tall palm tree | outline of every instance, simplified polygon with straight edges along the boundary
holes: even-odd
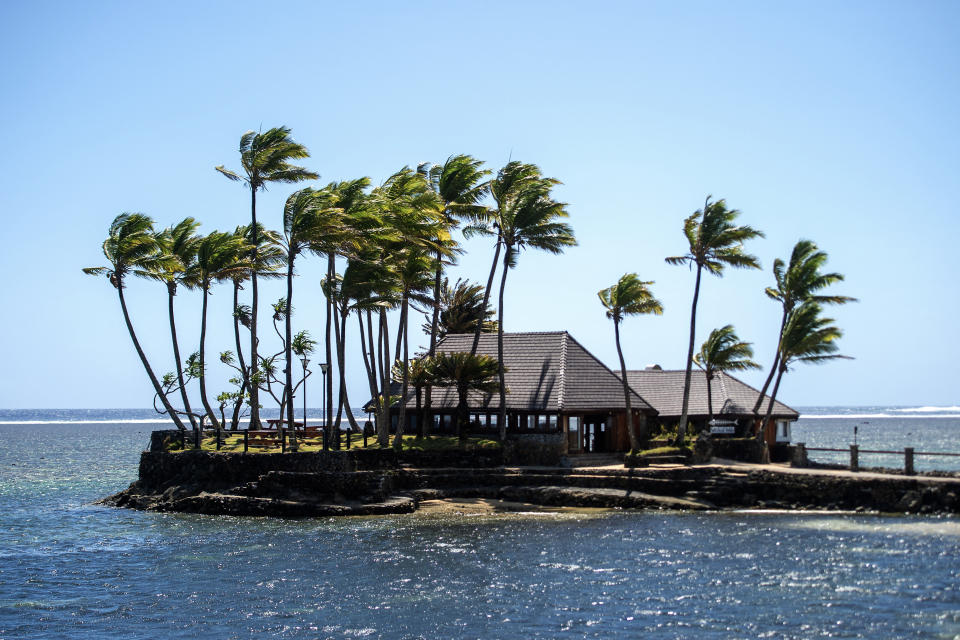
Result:
[[[184,410],[193,428],[198,429],[198,422],[191,408],[185,382],[176,329],[174,309],[174,298],[183,273],[191,267],[196,257],[197,246],[200,238],[194,233],[201,224],[191,217],[187,217],[175,226],[167,228],[157,234],[157,241],[167,259],[157,264],[158,269],[149,271],[149,277],[165,284],[168,295],[168,315],[176,369],[176,375]]]
[[[197,248],[196,261],[192,268],[184,274],[184,281],[202,289],[202,309],[199,354],[199,377],[201,401],[214,427],[219,430],[221,426],[207,397],[206,384],[205,351],[209,289],[213,283],[231,279],[237,274],[250,269],[250,263],[244,254],[249,254],[249,245],[232,233],[214,231],[201,239]]]
[[[844,275],[837,273],[822,273],[821,269],[827,261],[827,254],[819,249],[813,241],[801,239],[794,246],[788,264],[779,258],[774,261],[773,268],[775,287],[766,288],[765,293],[769,298],[779,301],[782,306],[782,316],[777,341],[778,345],[773,363],[753,409],[754,414],[758,416],[766,393],[773,378],[779,367],[780,352],[779,345],[789,315],[797,305],[807,301],[815,302],[819,304],[844,304],[848,302],[856,302],[856,297],[821,295],[818,292],[833,284],[844,280]]]
[[[495,205],[491,213],[504,253],[498,304],[498,361],[500,365],[500,413],[498,421],[500,440],[505,439],[506,426],[506,389],[503,364],[503,329],[504,295],[507,276],[510,269],[515,267],[520,252],[524,249],[530,247],[556,254],[561,254],[566,247],[577,245],[572,228],[562,220],[568,217],[565,203],[552,200],[551,191],[554,186],[561,184],[557,179],[542,177],[538,166],[513,161],[502,169],[489,186]]]
[[[498,361],[490,356],[458,352],[441,352],[428,359],[426,366],[431,377],[437,386],[452,386],[456,388],[458,396],[457,419],[456,430],[458,438],[462,439],[466,438],[469,420],[468,395],[471,390],[487,393],[494,393],[502,388],[498,378],[499,374],[502,369]],[[402,405],[406,401],[405,397],[401,401]]]
[[[241,343],[240,326],[242,325],[249,330],[252,323],[252,310],[250,306],[239,304],[239,294],[244,282],[250,278],[250,271],[244,272],[240,271],[231,278],[233,289],[233,310],[232,317],[237,358],[241,375],[240,388],[234,399],[234,405],[231,421],[231,430],[238,429],[241,410],[246,394],[250,388],[250,369],[246,364]],[[264,229],[262,224],[258,224],[257,238],[256,265],[255,270],[259,278],[278,278],[283,276],[282,269],[285,260],[276,232]],[[254,236],[251,225],[241,225],[236,227],[234,235],[251,244]]]
[[[324,193],[307,188],[293,193],[286,201],[283,212],[283,229],[281,243],[286,259],[287,311],[284,315],[285,333],[284,345],[286,366],[285,371],[285,381],[288,429],[295,434],[293,386],[293,334],[292,330],[293,300],[293,280],[296,256],[306,251],[311,251],[315,248],[311,243],[322,236],[324,229],[322,223],[330,207]]]
[[[410,385],[414,387],[416,403],[415,412],[417,419],[417,438],[422,438],[425,434],[424,424],[426,411],[422,404],[423,390],[434,382],[432,373],[428,365],[430,356],[409,359],[407,377]],[[400,368],[399,360],[392,369],[392,379],[401,383],[404,375]]]
[[[746,225],[733,224],[740,212],[734,209],[728,209],[723,199],[711,202],[711,196],[707,196],[704,207],[690,215],[684,222],[684,233],[690,250],[686,255],[665,258],[669,264],[685,264],[696,269],[696,279],[691,311],[690,329],[684,383],[681,418],[678,430],[678,442],[682,442],[685,435],[688,416],[691,374],[694,350],[696,316],[702,273],[704,269],[715,276],[722,277],[725,266],[737,268],[761,268],[757,257],[744,253],[743,244],[747,240],[765,236],[762,232]]]
[[[712,389],[712,381],[718,372],[759,369],[760,365],[752,360],[753,350],[750,343],[742,342],[736,334],[733,326],[728,324],[711,332],[708,338],[702,345],[700,350],[694,357],[695,364],[704,370],[707,387],[708,413],[708,422],[713,420]]]
[[[839,349],[836,342],[843,335],[841,330],[832,324],[835,320],[821,317],[822,308],[817,302],[805,302],[791,312],[786,322],[780,343],[779,355],[780,359],[777,375],[762,426],[757,435],[758,439],[763,440],[769,424],[783,374],[795,363],[821,364],[836,359],[853,359],[836,353]]]
[[[626,410],[628,418],[628,430],[632,451],[636,452],[640,450],[640,443],[645,437],[645,433],[638,436],[636,432],[626,368],[621,346],[619,325],[625,317],[630,315],[651,314],[660,315],[664,312],[661,302],[655,298],[649,288],[653,281],[641,281],[636,273],[627,273],[622,276],[616,284],[597,293],[606,311],[606,316],[614,321],[615,338],[620,364]]]
[[[451,155],[442,165],[430,165],[426,163],[419,165],[417,170],[427,176],[429,185],[440,201],[441,224],[439,228],[442,237],[438,241],[446,240],[451,251],[458,252],[459,248],[456,242],[452,239],[451,232],[463,220],[474,222],[485,218],[488,209],[481,202],[488,191],[488,184],[484,179],[492,172],[482,168],[483,163],[468,154]],[[437,343],[441,296],[441,280],[444,267],[444,256],[438,250],[435,255],[435,267],[433,293],[433,304],[429,334],[430,338],[428,356],[434,355]],[[425,413],[429,415],[432,403],[431,387],[426,386],[426,406]]]
[[[154,232],[153,219],[141,213],[122,213],[116,217],[110,226],[107,238],[102,245],[103,252],[110,266],[91,267],[83,269],[84,273],[91,275],[105,275],[117,291],[125,323],[134,346],[158,397],[178,429],[186,430],[175,408],[171,405],[144,352],[135,333],[126,304],[123,291],[125,286],[124,279],[130,273],[145,275],[158,269],[161,263],[170,259],[163,256]]]
[[[280,126],[264,132],[248,131],[242,135],[239,148],[243,175],[228,169],[221,165],[214,168],[230,180],[242,182],[251,190],[251,253],[250,270],[252,299],[250,327],[251,337],[251,377],[256,377],[258,362],[257,346],[258,290],[257,273],[258,229],[256,214],[256,193],[272,182],[285,183],[295,183],[318,178],[319,175],[304,168],[290,163],[290,161],[310,157],[306,147],[293,141],[289,128]],[[256,384],[250,386],[250,399],[251,409],[250,426],[255,429],[260,427],[258,388]]]

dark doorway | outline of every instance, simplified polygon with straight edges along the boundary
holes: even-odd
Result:
[[[585,416],[583,420],[582,437],[582,451],[585,453],[596,453],[609,451],[607,420],[605,416]]]

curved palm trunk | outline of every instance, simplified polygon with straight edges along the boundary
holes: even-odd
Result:
[[[380,426],[378,436],[379,445],[384,448],[389,447],[389,431],[391,424],[391,407],[389,365],[390,361],[389,340],[389,329],[386,316],[386,310],[381,308],[380,315],[382,344],[381,349],[381,391],[382,397]]]
[[[294,452],[298,449],[294,416],[294,399],[292,379],[292,314],[293,276],[295,255],[292,249],[288,257],[287,282],[287,312],[285,316],[285,386],[284,395],[291,446]]]
[[[623,387],[627,418],[628,433],[632,452],[640,452],[640,439],[635,432],[635,427],[626,368],[621,346],[619,328],[619,320],[614,317],[615,337],[621,371],[621,376]]]
[[[758,434],[757,439],[765,444],[764,451],[764,462],[767,462],[768,453],[766,445],[766,432],[771,418],[775,400],[777,395],[780,383],[786,368],[781,362],[768,407],[765,416]]]
[[[753,410],[754,415],[759,414],[765,395],[773,378],[779,367],[780,359],[780,349],[786,322],[788,317],[789,313],[785,308],[782,317],[775,356],[770,372],[763,385],[755,403]]]
[[[490,294],[501,249],[501,241],[498,236],[494,258],[488,279],[484,295],[482,309],[482,313],[486,311],[489,301]],[[477,350],[481,332],[483,325],[483,314],[476,327],[473,343],[471,349],[471,355],[475,355]]]
[[[409,388],[409,376],[408,365],[409,361],[407,331],[409,326],[404,322],[400,329],[402,333],[403,345],[403,368],[401,394],[397,429],[393,445],[395,450],[400,451],[402,447],[402,437],[405,429],[406,413],[406,401]],[[405,289],[403,293],[401,312],[401,318],[406,319],[408,308],[408,291]]]
[[[434,288],[434,303],[431,325],[430,345],[428,353],[429,357],[435,356],[438,331],[441,277],[443,268],[441,251],[438,249],[436,253],[437,266],[435,271]],[[421,412],[419,404],[421,390],[417,389],[418,402],[417,419],[417,437],[421,439],[424,435],[424,423],[430,414],[432,407],[432,386],[428,384],[425,388],[424,406]]]
[[[503,267],[498,302],[498,367],[500,407],[498,420],[499,438],[501,442],[505,441],[506,435],[506,422],[507,418],[506,403],[505,369],[503,362],[503,313],[505,285],[509,268],[509,262],[512,255],[512,247],[508,245],[504,256]]]
[[[251,359],[249,381],[251,413],[249,427],[251,429],[261,429],[259,406],[259,385],[252,382],[257,379],[258,367],[258,344],[257,331],[258,309],[258,285],[256,264],[258,255],[258,231],[256,215],[256,186],[251,183],[251,239],[252,245],[251,288],[252,301],[251,306],[251,321],[250,325],[251,339],[250,357]]]
[[[376,402],[378,396],[376,376],[374,371],[375,363],[370,362],[373,358],[373,353],[372,334],[370,346],[369,361],[363,322],[360,311],[357,312],[360,334],[361,353],[363,360],[368,380],[368,384],[370,389],[371,398]],[[367,309],[367,314],[368,326],[370,323],[370,311]]]
[[[468,404],[467,400],[469,389],[465,386],[459,384],[457,388],[458,394],[457,420],[456,433],[458,439],[466,439],[467,435],[468,417]]]
[[[241,373],[241,385],[239,396],[235,402],[231,419],[230,430],[237,430],[239,425],[239,418],[243,403],[243,395],[247,390],[249,386],[249,373],[246,366],[242,352],[240,336],[240,321],[234,312],[234,333],[238,362]],[[239,290],[240,286],[238,282],[234,280],[233,285],[233,308],[235,312],[239,302]]]
[[[712,380],[714,376],[711,372],[705,372],[707,390],[708,412],[708,429],[710,424],[713,420],[712,397]]]
[[[174,300],[176,285],[174,282],[168,282],[168,313],[178,381],[181,396],[185,411],[193,429],[197,429],[198,425],[196,418],[193,414],[189,401],[184,381],[182,362],[180,355],[174,315]]]
[[[324,391],[326,399],[326,414],[324,417],[325,433],[329,439],[331,435],[330,427],[333,425],[333,376],[326,376],[326,387]],[[329,366],[332,361],[331,333],[332,313],[332,296],[325,294],[326,300],[325,343],[325,361]],[[328,255],[327,276],[328,287],[334,287],[335,267],[335,257],[332,253]],[[335,448],[339,448],[339,436],[335,440]]]
[[[136,335],[130,319],[123,292],[123,284],[120,280],[116,285],[126,326],[132,341],[157,395],[165,409],[179,430],[185,431],[186,428],[179,416],[166,397],[161,386],[150,365]]]
[[[199,355],[200,361],[200,375],[199,379],[200,385],[201,400],[206,413],[215,429],[220,430],[220,424],[208,400],[207,396],[205,378],[205,344],[207,320],[208,298],[208,285],[204,284],[201,287],[203,292],[202,313]]]
[[[691,308],[690,332],[684,382],[681,419],[678,427],[677,446],[682,445],[686,432],[691,381],[691,373],[694,350],[696,315],[702,271],[702,267],[698,264],[695,286],[695,290]]]
[[[336,332],[335,338],[336,342],[339,380],[339,395],[338,412],[336,420],[336,428],[339,429],[341,422],[341,410],[345,409],[348,422],[352,429],[359,429],[359,426],[352,411],[348,396],[345,378],[345,373],[346,325],[349,314],[349,310],[344,302],[344,308],[338,312],[339,318],[339,325],[334,325]]]

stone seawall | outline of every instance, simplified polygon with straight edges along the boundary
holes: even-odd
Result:
[[[405,513],[415,510],[420,500],[434,498],[489,498],[557,506],[697,510],[741,509],[745,508],[854,510],[858,511],[960,514],[960,479],[853,474],[779,469],[751,469],[717,465],[627,468],[503,467],[498,453],[444,452],[419,454],[420,466],[411,464],[418,457],[383,449],[348,452],[267,454],[245,454],[192,451],[142,453],[139,479],[126,490],[105,499],[102,503],[147,510],[289,517]],[[443,461],[455,463],[437,467]]]

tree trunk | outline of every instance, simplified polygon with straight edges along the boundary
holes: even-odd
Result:
[[[505,369],[503,362],[503,313],[505,285],[509,268],[509,264],[512,253],[512,246],[507,245],[504,257],[498,304],[498,367],[500,407],[498,420],[499,438],[500,442],[504,442],[506,438],[506,422],[507,418],[506,403]]]
[[[189,401],[184,381],[182,362],[180,355],[174,315],[174,299],[176,288],[176,282],[168,282],[168,313],[174,354],[176,365],[177,377],[184,409],[193,428],[197,430],[198,426],[196,418],[193,414]]]
[[[258,340],[257,336],[258,302],[257,260],[258,256],[258,230],[256,216],[256,186],[251,183],[251,215],[252,225],[251,229],[252,255],[251,280],[251,294],[252,298],[250,326],[251,340],[250,356],[251,360],[249,378],[250,400],[251,411],[249,429],[261,429],[259,397],[259,387],[256,383],[258,371]]]
[[[235,343],[238,361],[241,373],[241,384],[239,396],[234,404],[233,414],[231,420],[231,430],[237,430],[239,425],[239,418],[243,403],[243,395],[249,386],[249,372],[246,367],[242,352],[240,336],[240,321],[236,314],[239,301],[239,282],[233,281],[233,288],[234,330]]]
[[[349,310],[344,303],[344,307],[339,314],[339,328],[336,333],[338,370],[339,376],[340,400],[338,404],[338,412],[336,423],[338,430],[341,423],[341,409],[345,407],[348,422],[352,429],[359,427],[354,416],[349,402],[345,378],[345,343],[346,325],[349,314]],[[361,333],[361,345],[363,344]]]
[[[367,375],[370,392],[372,401],[376,404],[378,395],[377,386],[377,380],[374,369],[375,364],[369,361],[373,359],[372,341],[370,345],[371,350],[368,359],[366,339],[364,329],[363,320],[359,308],[357,314],[360,333],[360,341],[363,361]],[[370,311],[366,309],[368,324],[370,323]],[[379,411],[379,404],[377,406]]]
[[[616,344],[619,358],[627,417],[628,434],[631,445],[631,451],[635,453],[640,452],[640,439],[635,432],[634,416],[633,416],[629,385],[627,377],[627,372],[621,346],[619,328],[619,319],[614,317],[615,336]]]
[[[781,343],[785,326],[789,313],[785,308],[782,317],[775,356],[770,372],[764,383],[755,403],[753,410],[753,414],[758,415],[762,406],[763,400],[765,395],[774,376],[778,369],[780,360],[780,351]]]
[[[438,332],[440,293],[441,280],[443,268],[441,251],[438,249],[436,253],[437,266],[435,271],[434,290],[434,305],[432,317],[430,341],[428,355],[432,358],[436,352],[436,345]],[[418,401],[417,422],[417,438],[423,438],[424,434],[424,424],[431,412],[432,406],[432,386],[428,384],[425,389],[424,407],[422,413],[419,406],[420,388],[417,389]]]
[[[378,435],[378,442],[380,447],[385,448],[389,446],[389,432],[391,424],[391,388],[389,372],[390,365],[389,336],[389,329],[386,316],[386,309],[380,308],[380,319],[382,339],[381,351],[382,369],[381,386],[382,402],[381,423]]]
[[[187,429],[163,392],[163,390],[150,365],[136,335],[129,316],[123,293],[123,284],[122,280],[118,280],[116,285],[126,326],[132,341],[157,395],[165,409],[179,430],[184,431]]]
[[[206,375],[205,366],[205,345],[207,318],[208,298],[208,283],[202,283],[201,286],[203,298],[202,305],[202,314],[199,355],[200,361],[200,387],[201,399],[203,406],[215,429],[220,430],[220,425],[215,414],[209,403],[207,396],[205,380]]]
[[[458,385],[458,395],[457,420],[456,433],[458,439],[463,440],[467,438],[468,406],[467,398],[469,390],[464,386]]]
[[[292,377],[293,364],[292,359],[292,317],[293,307],[292,303],[293,287],[293,277],[295,257],[295,250],[288,247],[287,288],[287,307],[285,317],[285,359],[286,363],[285,374],[285,402],[287,417],[287,422],[292,450],[297,452],[298,448],[294,415],[294,399]]]
[[[712,398],[712,385],[713,373],[708,370],[705,374],[707,389],[708,411],[708,430],[709,428],[709,423],[713,421]]]
[[[501,241],[498,236],[495,253],[492,265],[485,290],[480,320],[476,326],[474,338],[471,350],[471,355],[475,355],[477,350],[480,337],[482,331],[484,315],[487,308],[497,265],[501,249]]]
[[[771,396],[771,399],[764,419],[757,437],[758,440],[764,443],[765,458],[764,462],[769,461],[765,459],[769,456],[765,440],[766,436],[766,431],[770,421],[775,401],[783,374],[787,368],[781,363]]]
[[[403,365],[401,393],[398,422],[393,446],[395,450],[400,451],[402,448],[402,437],[405,429],[406,411],[406,402],[409,386],[409,375],[408,366],[409,360],[407,331],[408,333],[408,323],[403,323],[400,328],[402,333],[403,353]],[[404,288],[401,309],[401,317],[406,319],[408,308],[408,291]]]
[[[332,364],[331,333],[332,311],[332,295],[326,295],[325,357],[328,367]],[[333,376],[330,375],[326,377],[326,385],[325,389],[326,399],[326,415],[324,416],[325,432],[329,437],[331,428],[333,423]],[[327,278],[328,287],[331,291],[334,286],[335,270],[335,257],[332,253],[328,255]],[[339,438],[337,438],[337,448],[339,445]]]
[[[691,307],[690,331],[685,373],[681,418],[678,427],[678,432],[676,446],[682,446],[686,432],[691,381],[691,372],[694,349],[696,315],[702,271],[702,267],[698,264],[696,278],[694,295]]]

